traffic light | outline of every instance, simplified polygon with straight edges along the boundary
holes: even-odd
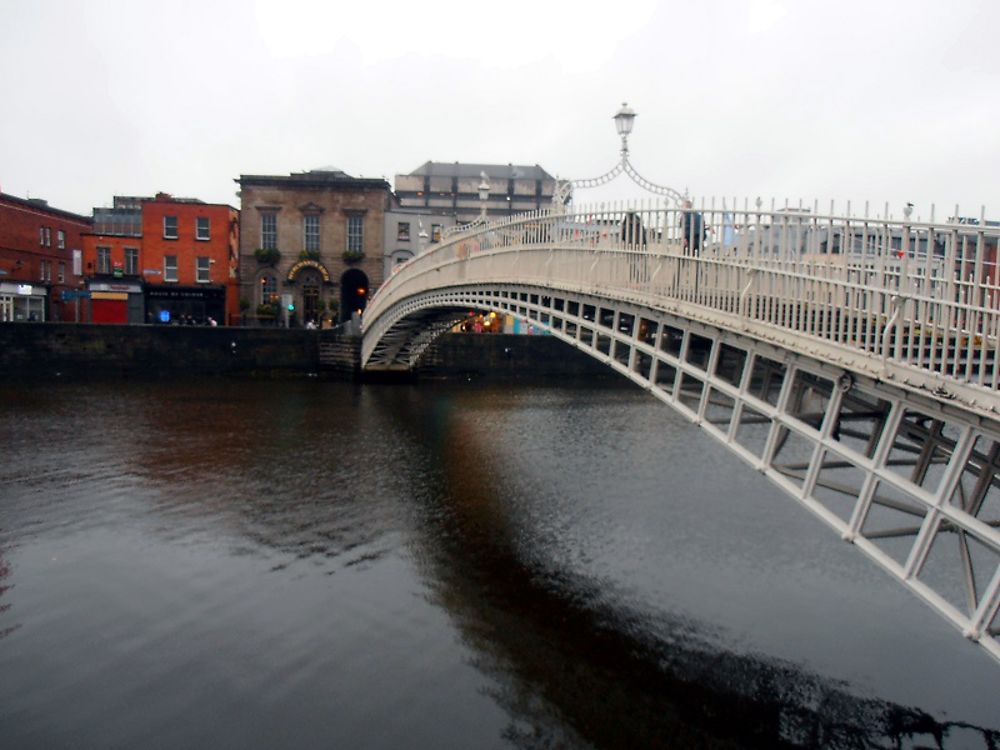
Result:
[[[295,306],[294,302],[289,302],[287,306],[287,310],[290,312],[294,312],[295,310]]]

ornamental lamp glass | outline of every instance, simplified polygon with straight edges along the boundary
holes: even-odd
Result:
[[[617,133],[623,137],[627,137],[632,131],[636,114],[624,101],[621,108],[614,117],[615,125]]]

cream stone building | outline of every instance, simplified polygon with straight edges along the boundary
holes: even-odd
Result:
[[[245,308],[244,320],[251,323],[299,326],[348,320],[354,312],[363,310],[371,294],[384,280],[385,214],[395,204],[389,183],[382,179],[356,178],[332,167],[287,175],[241,175],[236,181],[240,187],[241,209],[240,244],[241,298]]]

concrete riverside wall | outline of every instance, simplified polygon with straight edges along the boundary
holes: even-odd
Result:
[[[478,378],[501,379],[542,379],[559,378],[572,380],[619,379],[624,384],[629,382],[609,367],[577,349],[551,336],[536,335],[466,334],[445,334],[434,341],[418,362],[416,373],[418,379]]]
[[[0,380],[13,381],[29,378],[146,377],[196,375],[294,376],[316,373],[328,378],[349,379],[357,378],[361,339],[336,332],[267,328],[107,325],[60,323],[0,323]],[[482,378],[617,378],[609,368],[574,348],[548,336],[444,334],[425,353],[415,373],[417,379]]]
[[[18,380],[28,376],[69,378],[116,375],[157,376],[176,376],[184,374],[277,374],[316,371],[318,363],[318,342],[321,331],[223,327],[96,325],[61,323],[2,323],[0,327],[0,379]]]

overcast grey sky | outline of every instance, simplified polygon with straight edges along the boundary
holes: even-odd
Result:
[[[683,3],[648,0],[471,3],[454,0],[348,3],[303,0],[177,0],[170,2],[87,0],[3,0],[0,49],[0,190],[16,195],[47,198],[53,206],[84,213],[120,194],[151,194],[159,190],[239,206],[232,179],[242,173],[281,174],[332,165],[358,176],[385,176],[412,170],[427,160],[538,164],[560,177],[593,177],[615,165],[618,145],[611,118],[624,99],[639,113],[631,143],[632,161],[647,178],[693,194],[853,201],[898,207],[911,200],[924,218],[935,201],[940,219],[960,204],[963,212],[1000,217],[1000,44],[1000,0],[707,0]],[[638,194],[623,178],[594,197]]]

